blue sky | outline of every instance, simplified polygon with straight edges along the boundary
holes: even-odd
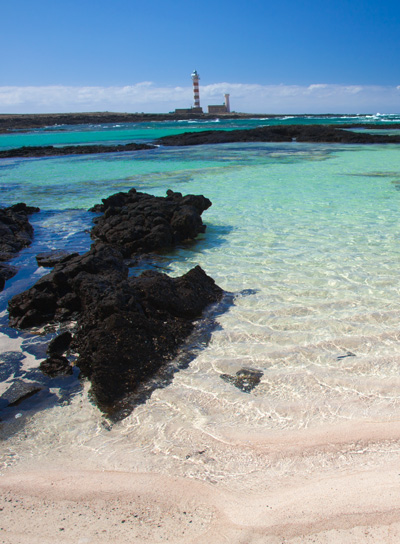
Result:
[[[272,113],[371,112],[400,112],[400,76],[398,66],[400,47],[400,3],[390,0],[283,0],[275,1],[241,0],[187,1],[87,0],[59,2],[46,0],[2,0],[1,10],[0,113],[14,112],[89,111],[128,111],[165,112],[192,105],[191,73],[194,68],[201,74],[200,91],[202,106],[222,102],[225,91],[231,93],[231,107],[237,111]]]

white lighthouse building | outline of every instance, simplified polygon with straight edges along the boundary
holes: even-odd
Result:
[[[199,82],[200,76],[196,70],[194,70],[191,75],[191,76],[193,83],[194,103],[194,107],[192,108],[192,112],[195,113],[203,113],[203,111],[201,107],[200,106],[200,101]]]
[[[196,108],[200,108],[200,102],[199,85],[199,81],[200,77],[196,70],[195,69],[191,75],[191,77],[193,81],[194,103],[194,107]]]
[[[194,114],[203,114],[203,110],[200,105],[200,98],[199,83],[200,77],[196,69],[191,74],[193,84],[194,104],[191,108],[181,108],[175,109],[174,113],[179,115]],[[218,105],[208,105],[208,113],[213,114],[223,114],[230,113],[230,96],[227,92],[224,96],[225,98],[225,103]]]

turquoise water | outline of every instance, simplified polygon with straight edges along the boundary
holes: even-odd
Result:
[[[160,137],[180,133],[184,131],[223,130],[245,129],[268,125],[317,124],[376,123],[388,125],[400,122],[400,115],[378,115],[358,116],[316,117],[312,116],[298,117],[289,116],[259,119],[205,120],[173,121],[142,123],[121,123],[96,125],[57,126],[34,130],[28,133],[17,131],[11,134],[0,134],[0,150],[29,145],[52,145],[56,146],[65,145],[106,144],[122,144],[134,141],[148,142]]]
[[[160,269],[177,276],[199,263],[225,290],[235,295],[235,304],[218,318],[218,326],[206,348],[200,349],[189,367],[176,375],[173,384],[153,396],[146,405],[152,418],[164,404],[175,407],[173,413],[185,414],[185,425],[211,429],[242,428],[299,428],[354,419],[394,419],[400,417],[400,284],[398,268],[400,257],[400,154],[398,145],[353,146],[291,143],[283,144],[262,143],[210,145],[191,148],[165,148],[121,154],[56,158],[3,160],[0,165],[1,205],[24,201],[43,210],[32,218],[36,234],[34,245],[22,253],[15,261],[29,270],[10,280],[0,299],[2,312],[9,297],[34,282],[43,272],[35,266],[34,255],[46,249],[65,248],[82,252],[88,248],[92,215],[85,210],[111,193],[132,188],[162,196],[168,188],[184,193],[205,194],[214,205],[202,215],[208,230],[194,243],[161,255],[158,264]],[[223,374],[233,375],[244,367],[252,367],[263,373],[260,385],[249,395],[219,377]],[[89,134],[113,141],[121,136],[118,128],[94,131],[64,130],[62,134],[79,142]],[[138,438],[134,415],[124,423],[124,437]],[[29,414],[33,432],[38,432],[34,416]],[[60,407],[59,426],[67,425]],[[37,132],[17,137],[37,139]],[[9,334],[3,312],[4,338]],[[87,407],[89,418],[101,417]],[[39,365],[40,356],[29,363]],[[45,136],[58,138],[58,131]]]

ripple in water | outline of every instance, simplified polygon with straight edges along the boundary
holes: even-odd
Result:
[[[195,243],[163,254],[161,266],[178,276],[199,263],[225,291],[248,294],[236,297],[228,311],[220,316],[206,348],[199,351],[187,367],[180,369],[166,388],[155,390],[150,398],[121,423],[109,425],[81,392],[67,406],[55,405],[31,417],[25,426],[23,446],[18,433],[8,443],[15,455],[55,456],[54,448],[78,448],[87,463],[101,459],[105,467],[128,467],[129,452],[136,451],[132,463],[140,470],[142,456],[162,456],[165,469],[173,464],[172,459],[187,459],[194,472],[204,455],[201,441],[207,437],[224,445],[232,436],[253,431],[265,436],[269,431],[308,428],[364,419],[390,421],[399,417],[400,333],[400,293],[398,280],[399,244],[399,193],[394,182],[400,169],[397,146],[333,146],[292,143],[287,145],[261,144],[207,146],[181,150],[165,149],[134,157],[100,157],[82,160],[52,159],[45,161],[26,161],[2,171],[2,183],[24,184],[31,205],[38,205],[49,211],[38,215],[36,248],[50,244],[50,239],[58,229],[57,246],[70,243],[84,250],[91,218],[84,211],[68,211],[62,228],[57,213],[77,206],[83,210],[113,192],[135,186],[141,190],[163,195],[168,188],[186,193],[205,194],[214,204],[202,217],[209,228]],[[250,391],[236,386],[234,382],[244,368],[257,372],[257,382]],[[31,280],[16,277],[4,292],[3,299]],[[32,275],[37,273],[31,248],[19,256],[21,264],[30,263]],[[210,468],[211,477],[218,479],[218,470]],[[11,190],[7,195],[7,204],[15,199]]]

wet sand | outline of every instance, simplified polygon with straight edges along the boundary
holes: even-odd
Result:
[[[244,454],[254,456],[254,474],[247,475],[231,472],[217,482],[207,477],[207,465],[213,462],[207,452],[198,451],[196,463],[204,464],[204,479],[190,475],[190,460],[174,457],[172,465],[187,465],[185,476],[175,476],[173,471],[164,469],[161,455],[159,471],[154,457],[148,471],[94,470],[82,459],[74,468],[53,458],[19,464],[4,473],[0,479],[1,501],[0,541],[9,544],[68,542],[79,543],[149,542],[196,543],[314,543],[320,544],[353,543],[398,543],[400,536],[400,445],[398,440],[400,423],[353,422],[315,430],[271,432],[271,436],[239,435],[233,431],[222,440],[202,437],[203,447],[213,446],[213,455],[219,454],[228,471],[227,445],[237,460]],[[132,449],[132,463],[138,463],[139,450]],[[192,450],[200,446],[190,441]],[[66,458],[64,450],[58,459]]]

